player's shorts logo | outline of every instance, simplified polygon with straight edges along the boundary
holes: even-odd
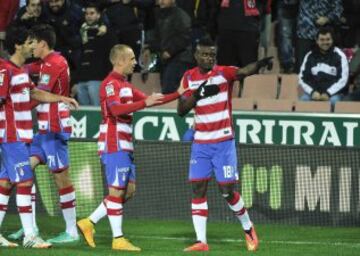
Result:
[[[197,160],[195,159],[191,159],[190,162],[191,165],[197,164]]]

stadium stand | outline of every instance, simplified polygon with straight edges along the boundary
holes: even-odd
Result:
[[[359,114],[360,112],[360,102],[348,101],[340,101],[336,103],[335,106],[334,112],[337,113],[354,113]]]
[[[281,80],[280,87],[279,99],[296,100],[299,98],[299,89],[300,87],[298,85],[298,75],[296,74],[281,74],[280,77],[280,82]]]
[[[255,103],[254,99],[248,98],[234,98],[232,101],[233,110],[245,110],[249,111],[254,110],[255,104]]]
[[[330,103],[329,101],[296,101],[295,106],[295,111],[298,112],[302,112],[325,113],[329,113],[331,112]]]
[[[243,98],[266,99],[275,99],[277,98],[278,90],[278,76],[274,74],[268,74],[266,75],[253,75],[245,78],[244,83],[243,89],[241,97]]]
[[[132,76],[131,83],[133,84],[145,93],[147,94],[147,95],[152,93],[153,92],[161,92],[160,81],[160,74],[158,73],[148,73],[148,77],[146,81],[144,82],[141,77],[142,74],[140,73],[134,73]]]
[[[257,110],[262,111],[279,111],[292,112],[294,108],[294,102],[293,100],[281,99],[262,99],[257,102]]]

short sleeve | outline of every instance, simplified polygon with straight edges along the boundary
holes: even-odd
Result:
[[[237,72],[239,68],[234,66],[225,66],[223,69],[223,73],[226,79],[230,82],[235,81],[233,80],[237,80]]]

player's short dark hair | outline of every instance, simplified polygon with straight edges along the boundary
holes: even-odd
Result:
[[[37,25],[31,28],[31,32],[32,32],[34,38],[39,41],[43,40],[44,41],[49,45],[47,46],[51,49],[54,49],[56,42],[56,34],[52,26],[47,24],[39,24],[41,25]]]
[[[4,44],[5,48],[9,53],[11,55],[15,53],[15,45],[23,45],[26,41],[31,35],[30,31],[25,27],[24,26],[10,25],[6,30],[6,38]]]
[[[320,27],[317,34],[316,38],[318,39],[319,37],[319,35],[325,35],[329,33],[333,39],[335,39],[334,36],[334,31],[332,27],[328,26],[322,26],[324,27]]]
[[[214,47],[216,46],[215,43],[210,37],[206,36],[201,38],[200,38],[197,43],[197,46]]]

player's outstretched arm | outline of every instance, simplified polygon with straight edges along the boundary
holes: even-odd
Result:
[[[40,102],[52,103],[53,102],[63,102],[69,105],[71,108],[76,109],[80,106],[79,105],[77,101],[75,99],[63,96],[50,93],[46,91],[35,88],[34,87],[31,91],[31,98]]]
[[[269,70],[271,70],[273,65],[272,61],[273,57],[272,56],[270,57],[266,57],[256,62],[251,63],[246,66],[243,68],[239,68],[237,71],[237,75],[239,79],[241,79],[247,76],[252,75],[258,73],[261,68],[265,67]]]

